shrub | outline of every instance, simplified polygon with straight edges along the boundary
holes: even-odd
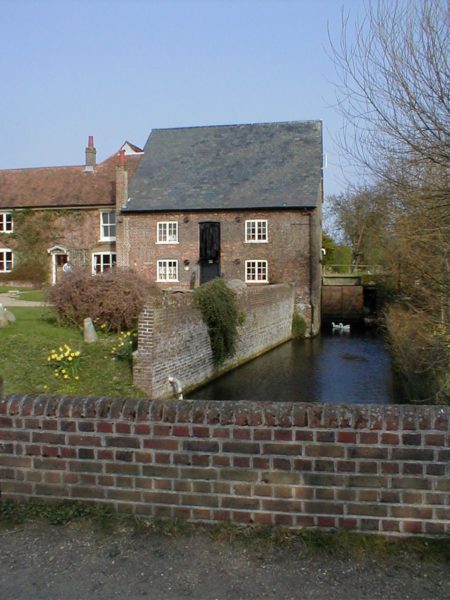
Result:
[[[10,273],[2,274],[0,280],[6,282],[22,281],[31,283],[34,287],[42,286],[45,282],[47,278],[47,272],[46,267],[37,261],[28,260],[18,263]]]
[[[391,352],[394,366],[399,375],[408,401],[415,403],[429,403],[450,404],[450,332],[448,324],[437,324],[432,327],[429,320],[419,312],[414,313],[399,306],[393,305],[385,312],[386,321],[387,337]]]
[[[127,330],[135,328],[139,314],[143,307],[147,293],[147,284],[132,271],[116,269],[93,276],[85,269],[74,269],[73,271],[64,275],[60,283],[49,289],[48,295],[50,303],[54,306],[58,316],[62,321],[68,324],[74,324],[82,327],[84,319],[88,317],[105,325],[105,329],[116,331]]]
[[[195,302],[202,314],[203,319],[207,326],[209,334],[214,363],[218,365],[234,354],[237,337],[237,327],[240,321],[240,317],[237,304],[236,297],[233,291],[227,287],[223,281],[219,279],[215,279],[196,289],[194,293]]]

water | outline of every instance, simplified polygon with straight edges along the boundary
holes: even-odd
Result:
[[[188,395],[191,399],[218,400],[239,400],[336,403],[370,403],[385,404],[398,403],[402,401],[396,389],[391,367],[391,360],[381,337],[370,331],[353,331],[349,334],[325,332],[311,340],[293,340],[236,369]]]

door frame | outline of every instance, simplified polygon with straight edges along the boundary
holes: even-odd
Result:
[[[51,260],[51,285],[55,285],[57,282],[57,263],[56,256],[67,256],[67,263],[70,259],[70,254],[68,249],[64,246],[60,245],[56,245],[46,250],[50,256]]]

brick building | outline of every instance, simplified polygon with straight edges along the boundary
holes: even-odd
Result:
[[[320,323],[320,272],[322,184],[322,125],[320,121],[305,121],[153,130],[144,149],[144,154],[135,175],[128,185],[126,165],[119,168],[117,194],[117,252],[119,265],[135,268],[150,284],[163,288],[193,288],[219,275],[227,279],[242,279],[248,286],[290,282],[296,287],[296,310],[306,318],[311,334],[317,333]]]
[[[33,270],[40,270],[47,281],[55,283],[66,263],[91,268],[93,273],[102,271],[116,263],[115,232],[116,180],[118,158],[117,153],[97,165],[93,139],[91,135],[85,153],[85,165],[72,166],[0,170],[0,276],[5,275],[18,279],[33,279]],[[142,156],[142,149],[126,141],[121,147],[122,153],[126,157],[128,173],[133,175]]]

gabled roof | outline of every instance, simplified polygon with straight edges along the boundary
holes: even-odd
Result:
[[[128,155],[139,154],[143,154],[143,149],[142,149],[128,141],[126,141],[121,145],[121,150],[125,150],[125,153],[128,157]]]
[[[118,160],[115,154],[96,166],[93,172],[85,172],[84,165],[77,166],[33,168],[0,170],[0,209],[39,208],[106,206],[115,204],[115,171]],[[143,155],[130,155],[125,159],[130,177],[134,174]]]
[[[320,202],[322,174],[322,121],[289,122],[182,128],[153,130],[146,144],[143,157],[135,176],[129,186],[129,201],[124,211],[205,210],[264,208],[315,207]]]

